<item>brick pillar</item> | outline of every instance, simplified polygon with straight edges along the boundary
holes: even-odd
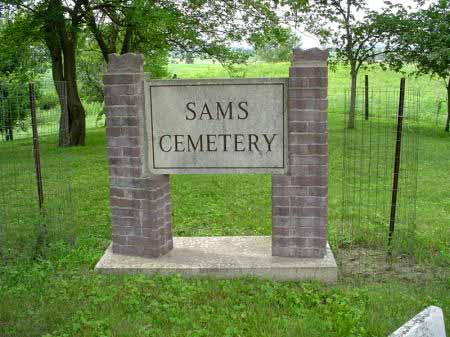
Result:
[[[114,54],[109,55],[109,62],[107,72],[104,76],[105,110],[109,160],[110,188],[110,196],[112,212],[112,248],[114,253],[150,257],[158,257],[168,252],[173,246],[172,236],[171,205],[169,179],[168,175],[150,175],[146,167],[147,142],[144,123],[143,62],[143,55],[132,53],[119,56]]]
[[[327,64],[328,52],[314,48],[307,50],[294,49],[292,64],[289,71],[288,108],[288,129],[289,133],[288,148],[288,173],[284,175],[274,175],[272,179],[272,220],[273,224],[272,239],[272,254],[275,256],[313,258],[321,258],[325,254],[327,238],[327,164],[328,160],[327,149]]]

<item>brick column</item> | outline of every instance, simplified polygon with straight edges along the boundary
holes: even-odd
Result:
[[[104,76],[105,110],[109,160],[110,188],[112,215],[112,248],[114,253],[150,257],[159,257],[173,248],[169,177],[165,175],[150,175],[146,168],[147,141],[144,123],[143,62],[143,56],[139,54],[127,54],[119,56],[111,53],[109,61],[107,72]]]
[[[307,50],[295,49],[291,66],[289,71],[288,108],[288,129],[289,133],[288,150],[288,173],[284,175],[274,175],[272,179],[272,220],[273,224],[272,241],[272,254],[275,256],[313,258],[321,258],[325,254],[327,238],[327,164],[328,160],[327,149],[327,64],[328,52],[314,48]]]

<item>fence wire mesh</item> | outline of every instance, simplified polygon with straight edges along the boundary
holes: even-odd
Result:
[[[34,93],[30,91],[31,86],[27,84],[16,85],[2,84],[0,88],[0,250],[2,263],[14,261],[39,258],[46,254],[49,248],[60,243],[74,242],[75,236],[75,228],[72,215],[71,174],[69,158],[60,144],[60,131],[65,129],[66,119],[59,117],[67,115],[65,82],[53,83],[38,82],[33,84]],[[33,133],[32,100],[35,106],[35,131]],[[40,193],[42,198],[40,203]]]
[[[341,278],[354,280],[361,279],[383,280],[394,275],[404,278],[410,278],[416,281],[433,277],[439,274],[438,268],[428,267],[420,261],[423,248],[419,244],[416,216],[417,195],[419,174],[419,136],[415,131],[420,127],[421,97],[419,90],[406,90],[404,104],[398,174],[394,170],[399,118],[399,98],[400,90],[371,90],[366,93],[362,89],[356,92],[355,128],[348,128],[350,105],[350,93],[345,93],[343,124],[343,143],[341,183],[341,222],[330,228],[337,256]],[[396,174],[398,178],[396,213],[392,216],[393,200],[393,182]],[[395,221],[391,245],[389,245],[390,221],[392,217]]]
[[[329,225],[330,241],[336,253],[342,277],[385,275],[388,265],[386,259],[392,191],[392,184],[399,97],[399,90],[370,89],[368,97],[368,119],[365,118],[366,102],[364,90],[358,90],[356,97],[355,129],[348,129],[349,91],[331,91],[329,97],[330,141],[329,159],[330,185]],[[71,183],[72,179],[70,151],[57,145],[61,143],[60,133],[68,123],[60,117],[67,107],[65,83],[37,82],[35,86],[37,126],[41,157],[44,204],[43,211],[39,208],[28,85],[16,86],[2,85],[0,93],[0,250],[4,261],[33,257],[40,253],[37,248],[47,247],[58,242],[74,242],[77,230],[72,202]],[[422,116],[422,98],[418,90],[406,90],[399,179],[399,192],[393,246],[393,269],[400,271],[417,267],[417,256],[424,250],[417,245],[417,236],[423,232],[422,228],[417,228],[416,202],[423,206],[421,199],[417,199],[419,156],[419,137],[415,131],[422,121],[431,122]],[[261,211],[257,221],[249,219],[247,224],[241,217],[236,224],[217,223],[217,232],[233,235],[240,234],[270,234],[270,191],[266,188],[263,194],[267,203],[267,210]],[[181,228],[178,223],[188,226],[198,223],[200,236],[212,231],[204,226],[207,216],[200,212],[196,218],[188,217],[189,224],[184,224],[185,208],[179,210],[175,206],[174,215],[175,229],[178,236],[193,232]],[[106,160],[102,154],[98,154],[99,171],[105,179],[105,184],[96,188],[102,190],[101,209],[98,214],[106,217],[108,213]],[[87,115],[87,129],[99,127],[96,108]],[[74,198],[80,197],[88,191],[77,185]],[[187,190],[182,199],[186,200],[194,194]],[[175,193],[177,183],[181,178],[173,177]],[[77,211],[91,214],[86,202],[86,209]],[[449,169],[442,160],[442,171]],[[207,184],[200,184],[199,189],[207,188]],[[263,224],[264,230],[253,229]],[[208,219],[208,223],[215,223],[217,219]],[[174,203],[179,199],[174,192]],[[207,205],[205,212],[214,206]],[[109,233],[109,228],[104,227],[105,233]],[[428,162],[421,157],[421,163]]]

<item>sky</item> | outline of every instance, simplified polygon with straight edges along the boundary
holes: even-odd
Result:
[[[301,39],[301,48],[305,49],[317,47],[321,47],[318,38],[313,35],[304,31],[304,29],[299,28],[301,29],[297,29],[297,33],[298,33]],[[373,10],[378,10],[384,7],[384,0],[367,0],[368,7]],[[393,4],[397,4],[402,3],[406,8],[407,6],[416,7],[414,0],[390,0]]]

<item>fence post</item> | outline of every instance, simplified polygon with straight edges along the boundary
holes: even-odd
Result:
[[[36,178],[37,184],[38,200],[40,212],[41,217],[45,215],[43,208],[44,200],[44,196],[42,178],[40,156],[40,149],[39,144],[37,123],[35,101],[35,92],[34,83],[30,81],[29,86],[29,91],[30,107],[32,123],[33,144]],[[41,222],[43,218],[41,218],[38,224],[36,241],[35,246],[35,254],[34,258],[36,258],[42,254],[42,249],[46,244],[47,231],[46,228],[45,223]]]
[[[35,170],[37,183],[38,199],[39,207],[42,211],[44,200],[44,195],[43,191],[42,178],[40,156],[40,152],[38,136],[37,121],[36,115],[35,98],[35,94],[34,83],[30,81],[29,86],[29,94],[30,106],[32,125],[33,145],[33,149],[35,165]]]
[[[368,120],[369,118],[369,82],[368,75],[365,75],[365,111],[365,120]]]
[[[391,258],[392,256],[392,240],[395,228],[396,209],[397,203],[398,184],[401,154],[402,127],[403,123],[404,102],[405,94],[405,78],[401,78],[400,87],[399,103],[398,112],[397,123],[396,142],[394,164],[392,196],[389,228],[388,249],[388,257]]]

